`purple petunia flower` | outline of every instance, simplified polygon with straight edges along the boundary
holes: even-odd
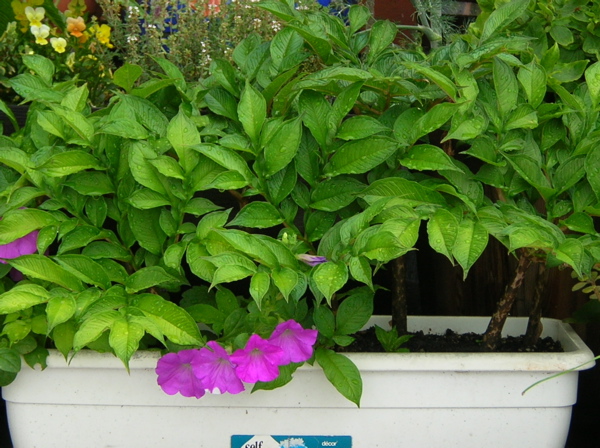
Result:
[[[327,258],[323,256],[312,255],[308,254],[299,254],[295,256],[297,257],[296,258],[310,266],[314,266],[327,262]]]
[[[256,334],[253,334],[248,341],[245,348],[237,350],[230,356],[230,360],[236,365],[235,370],[238,377],[243,381],[247,383],[255,383],[259,381],[268,382],[276,379],[279,375],[279,366],[284,364],[283,362],[284,354],[282,349],[270,343]]]
[[[205,387],[193,372],[192,364],[198,356],[199,350],[193,349],[180,351],[176,353],[169,353],[161,357],[158,362],[155,371],[158,376],[157,382],[164,392],[170,395],[173,395],[179,392],[182,396],[201,398],[205,393]]]
[[[300,324],[293,320],[289,320],[278,325],[269,339],[270,343],[279,347],[283,350],[284,354],[283,363],[287,364],[291,362],[303,362],[311,358],[313,351],[313,346],[317,340],[318,330],[304,329]]]
[[[39,232],[36,230],[7,244],[0,245],[0,263],[6,264],[5,259],[11,259],[16,258],[22,255],[27,255],[35,253],[37,250],[37,240]]]
[[[230,354],[215,341],[209,341],[207,347],[201,349],[191,362],[193,372],[201,381],[207,391],[213,393],[221,393],[228,392],[232,394],[237,394],[245,390],[244,386],[235,373],[235,367],[230,360]]]

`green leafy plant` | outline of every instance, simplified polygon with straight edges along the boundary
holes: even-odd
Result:
[[[286,25],[269,40],[251,34],[232,51],[230,59],[213,59],[207,77],[193,81],[168,59],[153,58],[161,73],[145,76],[142,67],[127,63],[114,73],[115,94],[110,104],[92,112],[87,87],[73,82],[51,84],[52,72],[45,58],[32,55],[31,72],[13,77],[6,84],[32,104],[26,125],[12,136],[0,138],[1,198],[0,244],[7,245],[38,231],[35,253],[20,251],[3,256],[0,313],[5,315],[0,366],[6,383],[18,373],[22,353],[29,364],[43,363],[49,341],[66,356],[87,347],[116,354],[126,366],[137,349],[160,346],[168,351],[160,370],[194,365],[196,356],[219,356],[231,363],[242,362],[248,347],[276,357],[264,344],[276,339],[283,322],[302,326],[286,330],[298,340],[314,327],[319,335],[300,361],[265,362],[265,371],[277,366],[278,377],[252,376],[255,390],[285,385],[302,362],[316,362],[343,396],[359,405],[362,387],[358,370],[335,346],[348,346],[373,313],[373,298],[383,290],[374,283],[375,272],[387,271],[393,279],[391,293],[395,331],[378,334],[384,346],[395,352],[406,338],[406,296],[403,286],[403,255],[414,249],[423,226],[429,246],[461,267],[465,276],[494,237],[518,258],[517,270],[483,339],[487,349],[492,349],[528,265],[569,266],[583,279],[600,258],[593,220],[598,211],[596,130],[599,91],[593,63],[572,79],[554,75],[555,46],[536,47],[520,25],[537,10],[526,0],[503,3],[482,17],[469,32],[430,52],[396,47],[397,26],[387,21],[373,21],[368,9],[359,5],[350,7],[346,22],[323,11],[300,11],[289,1],[267,0],[260,6]],[[204,394],[187,384],[162,383],[167,393]],[[532,326],[532,340],[540,332]]]

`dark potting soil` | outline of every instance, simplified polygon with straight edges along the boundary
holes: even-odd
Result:
[[[482,335],[474,333],[459,334],[449,329],[443,334],[426,334],[421,331],[413,333],[411,339],[401,347],[413,352],[482,352]],[[561,343],[549,337],[539,339],[534,346],[526,346],[523,336],[510,336],[502,339],[496,352],[564,352]],[[346,347],[338,347],[337,351],[348,352],[384,352],[383,348],[376,337],[374,327],[355,334],[356,339],[352,344]]]

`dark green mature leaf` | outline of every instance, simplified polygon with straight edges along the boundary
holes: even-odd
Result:
[[[369,63],[373,63],[381,53],[389,47],[393,42],[396,37],[398,30],[395,24],[389,21],[378,20],[372,26],[369,35],[369,53],[367,59]]]
[[[329,162],[325,167],[325,174],[331,177],[341,174],[357,174],[364,173],[382,163],[395,153],[398,147],[396,142],[390,138],[374,136],[366,139],[350,141],[338,148]]]
[[[594,108],[597,107],[600,102],[600,62],[596,62],[591,65],[585,70],[585,77],[588,88],[592,101],[592,105]]]
[[[337,137],[343,140],[356,140],[366,138],[382,132],[389,132],[391,129],[375,118],[365,115],[360,115],[351,117],[344,121],[343,122],[338,132]]]
[[[228,225],[257,228],[268,228],[283,223],[283,218],[278,210],[274,206],[267,202],[255,201],[245,206]]]
[[[126,285],[126,289],[128,293],[134,293],[160,285],[167,283],[179,282],[177,278],[169,274],[160,266],[152,266],[150,267],[146,267],[139,270],[132,274],[127,280]]]
[[[454,162],[452,158],[445,153],[441,148],[427,144],[413,146],[407,153],[405,157],[400,160],[400,163],[410,169],[422,171],[430,170],[433,171],[446,170],[463,172]]]
[[[360,407],[360,401],[362,394],[362,380],[358,369],[353,362],[343,355],[328,349],[318,348],[315,353],[317,362],[322,368],[327,378],[340,393],[346,398]]]
[[[392,197],[403,200],[409,205],[415,206],[425,204],[445,205],[445,200],[439,193],[422,185],[417,182],[397,177],[395,178],[387,178],[378,180],[374,182],[360,193],[360,196],[371,203],[384,197]]]
[[[370,288],[362,287],[352,291],[350,295],[341,302],[336,315],[336,334],[349,335],[358,332],[363,328],[373,313],[373,301],[374,293]]]
[[[353,178],[340,176],[318,184],[312,192],[310,207],[314,209],[333,212],[338,210],[352,203],[356,198],[358,193],[364,189],[365,185],[361,182]]]
[[[547,78],[544,68],[533,59],[530,63],[520,68],[517,76],[527,96],[528,102],[533,108],[537,108],[543,100],[546,93]]]

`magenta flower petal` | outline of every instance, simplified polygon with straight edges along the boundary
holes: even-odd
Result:
[[[289,320],[278,325],[269,339],[270,343],[279,347],[283,350],[284,354],[283,360],[285,364],[292,362],[303,362],[311,358],[313,353],[313,346],[317,340],[318,330],[304,329],[300,324],[293,320]]]
[[[22,255],[34,254],[37,250],[37,240],[39,232],[38,231],[34,231],[16,240],[4,245],[0,245],[0,259],[11,259],[16,258]],[[3,260],[0,260],[0,263],[7,263]]]
[[[236,365],[235,371],[238,377],[243,381],[247,383],[255,383],[259,381],[268,382],[276,379],[279,375],[279,365],[283,365],[284,354],[282,349],[270,343],[266,340],[255,334],[253,334],[248,341],[245,348],[237,350],[230,356],[230,360]]]
[[[158,384],[166,394],[173,395],[179,392],[182,396],[201,398],[205,393],[205,388],[200,379],[197,378],[192,369],[192,363],[198,355],[199,350],[192,349],[190,350],[185,350],[175,353],[169,353],[161,357],[158,362],[155,371],[158,376],[157,381]]]
[[[192,362],[192,369],[194,373],[202,382],[207,391],[214,393],[223,393],[228,392],[232,394],[237,394],[245,390],[243,383],[237,376],[235,371],[235,367],[230,360],[230,356],[224,348],[214,341],[210,341],[207,345],[209,347],[202,348]]]

